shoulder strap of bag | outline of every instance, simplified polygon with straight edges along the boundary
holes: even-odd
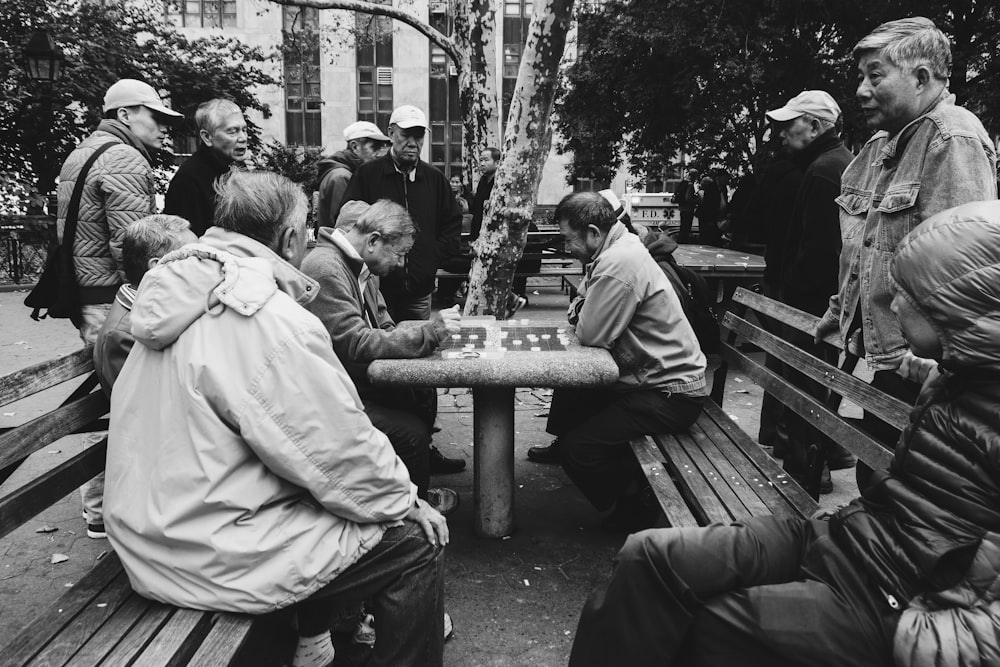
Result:
[[[100,146],[95,150],[84,164],[77,177],[67,211],[66,220],[64,226],[63,247],[65,256],[71,258],[78,220],[79,207],[87,175],[99,156],[117,142],[109,142]]]

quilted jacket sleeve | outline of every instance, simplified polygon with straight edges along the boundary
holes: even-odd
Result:
[[[951,589],[917,596],[903,612],[897,625],[894,642],[894,660],[897,667],[975,667],[1000,664],[1000,535],[987,532],[963,582]]]
[[[122,145],[112,147],[108,152],[102,169],[100,185],[105,204],[105,210],[109,233],[109,246],[112,258],[124,282],[125,278],[122,270],[122,242],[124,231],[132,222],[156,212],[154,195],[155,193],[151,168],[143,156],[133,148]]]

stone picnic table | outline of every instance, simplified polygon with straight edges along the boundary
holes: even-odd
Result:
[[[566,321],[532,320],[509,320],[534,328],[566,328],[567,342],[564,350],[508,351],[501,355],[445,359],[439,351],[428,357],[416,359],[385,359],[373,361],[368,368],[369,379],[375,384],[417,387],[471,387],[473,398],[474,530],[482,537],[501,538],[513,532],[514,482],[514,396],[516,387],[595,387],[611,384],[617,380],[620,371],[607,349],[581,346]],[[463,326],[499,327],[509,322],[486,318],[463,318]]]

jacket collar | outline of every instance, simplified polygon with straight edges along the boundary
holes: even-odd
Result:
[[[204,160],[221,172],[227,172],[235,161],[223,157],[215,149],[201,142],[198,147],[196,153]]]
[[[119,139],[124,143],[136,149],[149,164],[151,161],[148,149],[131,131],[128,127],[119,121],[114,119],[103,119],[97,127],[97,131],[102,131],[112,135]]]
[[[264,244],[249,237],[215,226],[208,229],[200,239],[201,243],[217,248],[237,257],[265,259],[270,264],[277,287],[300,305],[308,304],[316,297],[319,287],[318,283],[299,271]]]
[[[364,260],[340,230],[328,227],[320,227],[318,236],[320,245],[333,248],[340,253],[348,267],[356,277],[361,278],[362,274],[366,274],[365,279],[370,275]]]
[[[887,160],[895,159],[898,153],[902,152],[919,123],[942,107],[947,106],[953,106],[956,98],[945,88],[937,100],[921,115],[906,125],[891,138],[886,130],[882,130],[873,136],[871,140],[888,138],[873,166],[878,166]]]
[[[822,154],[835,148],[843,143],[839,136],[836,128],[830,128],[819,136],[808,146],[803,150],[792,156],[792,161],[802,169],[804,169],[810,165]]]

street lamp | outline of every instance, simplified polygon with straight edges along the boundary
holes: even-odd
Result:
[[[26,45],[23,50],[23,68],[28,77],[33,81],[46,82],[55,82],[60,77],[65,59],[63,53],[44,29],[36,29],[33,35]]]

